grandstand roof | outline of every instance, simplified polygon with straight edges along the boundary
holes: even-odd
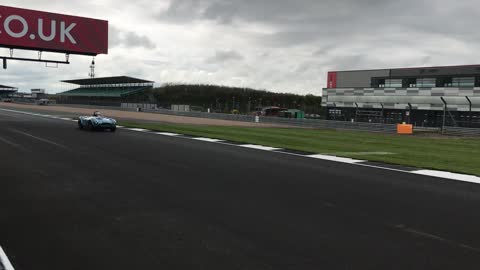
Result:
[[[56,94],[62,96],[69,96],[74,97],[72,96],[93,97],[115,97],[117,98],[127,96],[139,92],[144,91],[147,89],[151,89],[151,85],[150,87],[113,87],[115,88],[100,87],[80,88]]]
[[[155,82],[146,80],[125,76],[117,76],[115,77],[91,78],[87,79],[70,80],[66,80],[62,81],[61,82],[79,85],[93,85],[114,84],[152,84]]]
[[[0,86],[0,91],[5,92],[14,92],[18,91],[18,88],[9,86],[1,85]]]

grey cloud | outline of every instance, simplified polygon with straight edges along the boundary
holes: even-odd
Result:
[[[207,63],[221,63],[229,61],[239,61],[244,59],[244,57],[239,53],[235,51],[229,50],[217,50],[214,56],[210,57],[207,59]]]
[[[187,22],[193,19],[198,18],[199,11],[200,11],[204,1],[202,0],[183,0],[179,1],[170,1],[170,5],[166,11],[160,12],[154,15],[162,20],[166,20],[176,22]]]
[[[131,31],[124,31],[117,28],[111,25],[109,28],[109,47],[112,48],[118,47],[133,48],[138,48],[155,49],[157,45],[149,38],[147,36],[141,35]]]
[[[241,1],[233,0],[172,0],[170,7],[158,16],[159,20],[170,20],[174,18],[176,22],[194,22],[200,20],[208,20],[223,24],[232,25],[236,23],[264,23],[270,25],[276,30],[274,34],[261,36],[256,39],[267,46],[274,44],[278,46],[307,43],[320,39],[335,39],[354,40],[359,36],[367,36],[381,38],[384,34],[394,30],[416,33],[420,36],[422,32],[436,33],[467,38],[478,23],[476,19],[480,13],[480,9],[471,9],[477,3],[467,0],[460,3],[429,0],[301,0],[294,1],[288,0],[245,0]]]

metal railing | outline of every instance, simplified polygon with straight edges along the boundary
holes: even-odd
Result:
[[[396,125],[390,124],[375,123],[355,122],[342,121],[324,120],[302,119],[294,119],[271,117],[261,117],[260,122],[264,123],[281,124],[298,127],[313,128],[325,128],[329,129],[350,130],[357,130],[373,132],[392,133],[396,133]]]
[[[238,121],[247,122],[254,122],[255,120],[255,116],[248,115],[230,114],[215,113],[197,112],[193,112],[175,111],[163,109],[159,109],[157,110],[145,110],[145,112],[164,114],[169,115],[180,116],[191,117],[204,118],[222,120]]]
[[[449,126],[445,127],[442,133],[443,135],[454,136],[460,136],[475,137],[480,136],[480,128],[474,128],[454,127],[447,127]]]
[[[397,133],[397,124],[391,124],[343,121],[310,119],[293,119],[285,118],[260,116],[259,120],[260,123],[264,123],[282,125],[293,127],[314,128],[321,128],[342,130],[363,131],[385,133]],[[217,113],[197,112],[187,112],[175,111],[164,109],[158,109],[154,110],[144,110],[144,112],[178,116],[204,118],[222,120],[249,122],[255,122],[255,116],[251,115],[241,115]],[[452,127],[446,126],[442,133],[441,128],[434,128],[414,127],[414,130],[421,132],[428,132],[442,134],[452,136],[480,136],[480,128],[472,128]],[[136,110],[131,108],[109,107],[105,106],[104,109],[112,109],[128,111],[134,111]],[[84,106],[74,105],[76,107],[100,108],[97,106]]]

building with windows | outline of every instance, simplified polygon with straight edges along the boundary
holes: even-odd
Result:
[[[17,93],[18,89],[18,88],[2,85],[0,85],[0,98],[10,98],[13,94]]]
[[[417,126],[437,127],[444,124],[456,126],[480,127],[480,65],[472,65],[468,66],[450,66],[369,70],[343,71],[328,72],[327,88],[323,89],[322,103],[327,109],[327,119],[389,123],[409,122]]]

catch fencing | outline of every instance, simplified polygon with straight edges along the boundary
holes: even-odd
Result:
[[[260,123],[264,123],[289,126],[293,127],[314,128],[343,129],[341,130],[358,130],[374,132],[392,133],[396,133],[396,125],[387,124],[355,122],[337,121],[326,120],[308,119],[294,119],[275,117],[271,117],[259,116],[258,120]],[[183,112],[160,109],[158,110],[146,110],[146,112],[151,112],[170,115],[205,118],[222,120],[226,120],[248,122],[256,122],[256,116],[250,115],[223,114],[219,113],[191,112]]]
[[[394,124],[372,123],[364,122],[339,121],[329,120],[307,119],[294,119],[275,117],[271,117],[259,116],[258,121],[262,123],[281,125],[292,127],[309,128],[318,128],[356,131],[354,130],[383,133],[397,133],[397,126]],[[178,116],[192,117],[245,122],[256,122],[256,116],[252,115],[225,114],[219,113],[195,112],[189,112],[175,111],[164,109],[145,109],[144,112],[155,113]],[[414,127],[414,130],[420,132],[427,132],[447,135],[450,136],[480,136],[480,128],[445,127],[443,132],[441,128],[432,128]],[[101,107],[105,109],[113,109],[129,111],[136,111],[137,108]],[[83,107],[94,107],[92,106],[80,106]],[[99,108],[97,105],[95,108]]]
[[[475,137],[480,136],[480,128],[473,128],[453,127],[445,127],[442,133],[442,134],[450,136],[460,136]]]

